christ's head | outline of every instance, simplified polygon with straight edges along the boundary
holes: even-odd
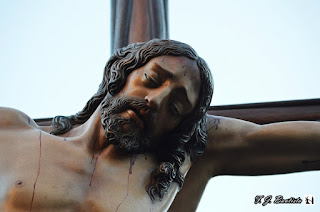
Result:
[[[200,76],[196,61],[182,56],[159,56],[152,59],[145,65],[131,72],[128,76],[125,86],[115,96],[107,95],[103,101],[101,109],[102,121],[108,139],[116,145],[120,151],[132,153],[150,152],[159,145],[158,143],[173,132],[180,124],[184,120],[192,113],[197,104],[200,91]]]

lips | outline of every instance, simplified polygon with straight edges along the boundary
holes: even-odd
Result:
[[[133,110],[131,109],[127,109],[126,111],[130,118],[132,118],[134,121],[135,119],[135,121],[140,128],[143,129],[144,127],[144,125],[142,117],[139,116],[139,113],[137,113]]]

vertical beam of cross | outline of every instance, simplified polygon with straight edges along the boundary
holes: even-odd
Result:
[[[148,41],[154,38],[158,38],[165,39],[169,38],[168,25],[168,5],[167,0],[111,0],[111,54],[117,49],[126,46],[131,43]]]

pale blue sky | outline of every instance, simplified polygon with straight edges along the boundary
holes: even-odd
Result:
[[[313,98],[319,98],[320,58],[320,0],[257,0],[253,1],[235,0],[206,0],[169,0],[169,14],[170,38],[188,43],[205,59],[212,70],[215,82],[215,92],[212,105],[217,105],[286,100]],[[106,0],[88,1],[82,0],[54,1],[32,0],[0,0],[0,105],[17,108],[34,118],[40,118],[73,114],[81,109],[89,98],[95,93],[102,78],[102,71],[110,53],[110,2]],[[319,172],[304,173],[267,177],[217,177],[211,181],[198,210],[199,212],[212,211],[320,211]],[[279,205],[260,206],[252,204],[256,194],[284,195],[286,197],[303,197],[306,193],[315,195],[317,205],[312,207]]]

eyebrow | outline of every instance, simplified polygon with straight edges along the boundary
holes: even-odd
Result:
[[[175,91],[181,94],[181,96],[186,97],[182,99],[184,100],[183,101],[187,103],[188,105],[186,106],[192,108],[192,104],[188,97],[186,88],[183,86],[178,88],[174,89],[177,90]],[[160,65],[158,63],[154,63],[155,69],[156,67],[155,71],[157,71],[162,72],[160,73],[166,76],[164,77],[173,78],[174,76],[174,74],[170,71],[164,68]]]
[[[172,72],[164,68],[158,64],[156,63],[154,63],[154,65],[156,69],[156,71],[160,71],[161,73],[162,74],[169,78],[173,78],[173,76],[174,76]]]

